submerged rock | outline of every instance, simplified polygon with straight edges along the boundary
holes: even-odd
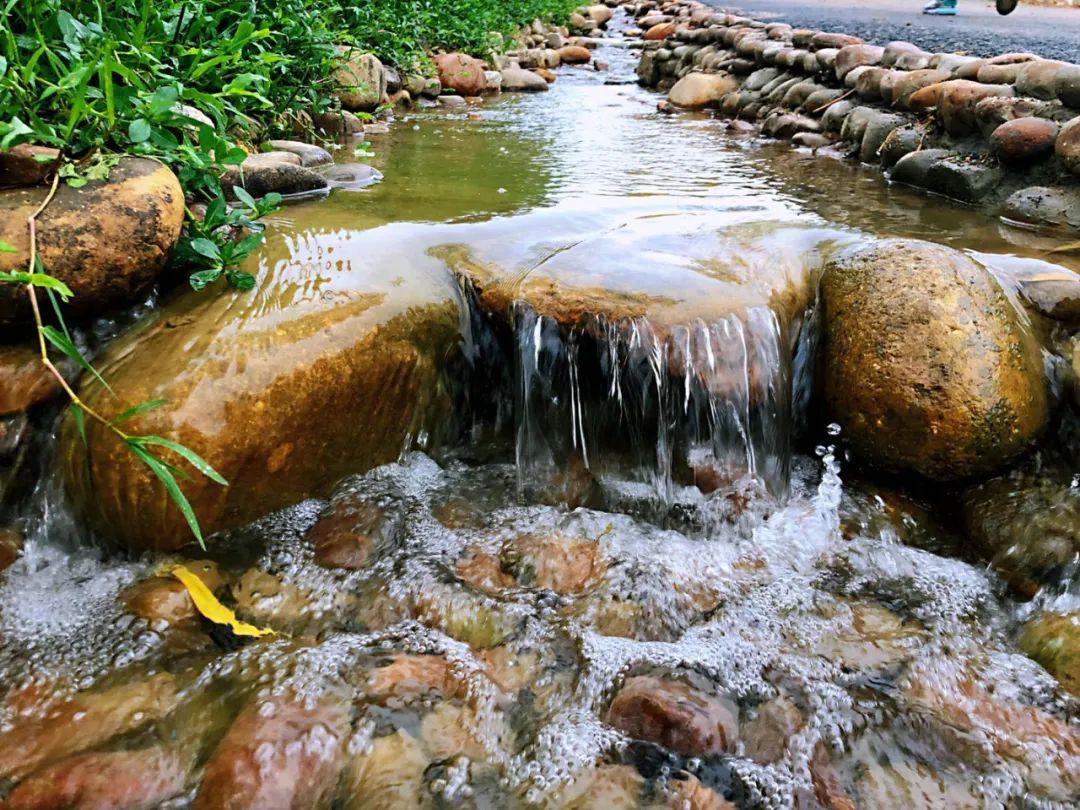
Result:
[[[407,807],[427,808],[422,792],[424,772],[428,765],[428,758],[416,738],[401,728],[393,733],[373,740],[368,750],[360,753],[347,765],[343,781],[345,798],[342,806],[347,810],[394,810]]]
[[[160,399],[168,403],[127,423],[133,434],[153,434],[179,441],[204,457],[231,485],[224,488],[199,475],[181,485],[206,533],[241,525],[256,517],[312,495],[326,494],[339,477],[396,459],[406,438],[427,430],[435,435],[452,417],[441,370],[453,357],[459,338],[457,291],[451,279],[428,266],[394,266],[396,240],[368,241],[362,253],[350,253],[349,244],[308,233],[264,246],[257,292],[209,296],[187,291],[111,344],[97,364],[117,395],[113,397],[93,380],[84,381],[80,395],[109,415],[141,402]],[[75,505],[97,531],[134,549],[175,549],[192,539],[185,521],[154,476],[109,432],[88,424],[89,452],[84,449],[72,424],[65,425],[60,460]],[[321,255],[325,246],[336,251],[333,264]]]
[[[312,808],[329,807],[343,763],[345,738],[350,726],[347,704],[324,695],[310,706],[296,698],[276,697],[256,700],[242,711],[208,760],[193,806],[194,810],[234,810],[272,808]]]
[[[86,754],[65,759],[36,773],[18,785],[3,805],[6,810],[54,810],[58,808],[77,808],[81,810],[154,810],[184,791],[188,768],[179,755],[165,748],[155,747],[133,751],[114,751]]]
[[[1052,675],[1057,678],[1063,687],[1076,696],[1080,696],[1080,611],[1065,615],[1045,614],[1026,623],[1020,632],[1019,645],[1023,651],[1039,663]]]
[[[326,189],[328,185],[327,180],[316,171],[303,165],[301,156],[293,151],[272,151],[252,155],[246,158],[239,167],[231,167],[222,175],[221,182],[223,188],[230,192],[233,186],[242,187],[254,197],[261,197],[271,193],[295,194]]]
[[[1035,470],[1026,466],[974,487],[964,494],[961,502],[963,520],[972,549],[980,559],[988,561],[1017,594],[1024,598],[1032,598],[1041,586],[1064,581],[1080,552],[1080,493],[1072,486],[1071,475],[1061,470]]]
[[[736,718],[730,708],[720,700],[679,682],[652,677],[641,676],[628,679],[613,700],[607,714],[607,722],[631,737],[659,744],[683,756],[698,757],[721,754],[733,748],[737,734]]]
[[[869,462],[889,468],[912,470],[933,479],[951,480],[993,471],[1028,448],[1046,425],[1049,410],[1047,386],[1038,346],[1021,322],[1009,298],[986,269],[956,250],[925,242],[893,239],[855,248],[834,261],[823,274],[822,290],[825,309],[824,395],[831,417],[843,427],[845,439]]]
[[[0,778],[20,778],[51,762],[98,746],[118,736],[146,726],[163,718],[175,707],[178,700],[173,676],[163,673],[143,681],[126,684],[102,691],[83,693],[50,711],[45,717],[23,721],[0,736]]]
[[[89,182],[78,190],[62,183],[52,201],[37,219],[38,247],[44,270],[67,284],[75,294],[68,308],[75,313],[96,314],[112,307],[133,306],[161,272],[180,234],[184,213],[184,199],[178,180],[170,170],[158,161],[124,156],[106,180]],[[15,253],[0,252],[0,271],[25,271],[29,257],[29,236],[27,219],[43,202],[49,189],[42,187],[0,192],[0,240],[15,247]],[[29,299],[21,286],[0,284],[0,325],[30,318]]]

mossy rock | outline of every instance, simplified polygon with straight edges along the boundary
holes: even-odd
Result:
[[[1062,687],[1080,698],[1080,611],[1064,615],[1046,614],[1030,621],[1022,628],[1019,639],[1019,645],[1024,652],[1040,664],[1059,681]]]

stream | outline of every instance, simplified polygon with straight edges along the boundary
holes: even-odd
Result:
[[[385,175],[378,185],[287,206],[269,219],[266,244],[248,264],[258,284],[251,294],[178,293],[137,314],[155,354],[105,356],[102,373],[153,381],[164,358],[206,355],[208,365],[166,375],[186,392],[216,385],[208,364],[229,369],[230,383],[282,412],[307,383],[278,391],[270,371],[283,355],[311,367],[351,322],[405,323],[432,344],[438,392],[389,378],[378,383],[387,396],[358,411],[344,399],[289,430],[331,430],[321,445],[298,438],[283,455],[319,452],[380,432],[373,413],[424,400],[388,462],[357,476],[335,466],[277,488],[262,468],[229,476],[234,486],[265,486],[263,517],[174,552],[120,553],[75,518],[50,461],[20,508],[24,553],[0,578],[0,792],[14,807],[657,808],[1066,808],[1080,803],[1080,735],[1076,699],[1017,645],[1021,624],[1044,611],[1075,615],[1080,606],[1077,565],[1029,565],[1023,551],[985,552],[965,540],[969,493],[867,470],[845,450],[843,430],[821,418],[811,401],[818,325],[813,293],[821,267],[841,249],[886,236],[926,239],[970,252],[1016,297],[1015,274],[1047,259],[1048,240],[947,201],[888,184],[876,170],[748,136],[709,114],[660,115],[656,96],[633,83],[637,54],[619,37],[623,11],[595,54],[609,69],[562,68],[548,93],[503,96],[463,110],[413,110],[371,141],[371,158],[339,150],[338,162],[367,161]],[[1059,436],[988,493],[977,516],[1000,535],[1050,532],[1048,520],[1080,522],[1074,416],[1065,412]],[[276,634],[242,643],[200,621],[166,568],[182,562],[243,619]],[[1054,494],[1051,518],[1026,516],[1014,493],[1032,477]],[[32,804],[32,781],[97,787],[62,804]],[[225,409],[184,415],[212,432],[234,417]]]

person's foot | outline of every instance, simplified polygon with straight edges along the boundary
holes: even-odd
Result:
[[[942,6],[924,10],[923,14],[943,16],[955,16],[957,12],[955,7],[947,7]]]

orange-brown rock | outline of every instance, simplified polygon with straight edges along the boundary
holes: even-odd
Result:
[[[1039,348],[993,276],[972,259],[950,248],[918,240],[881,240],[848,250],[828,266],[821,282],[825,314],[824,397],[832,418],[842,426],[845,440],[868,461],[887,468],[910,470],[941,481],[990,472],[1025,451],[1042,431],[1049,416],[1048,392]]]
[[[1016,94],[1011,85],[989,85],[967,80],[952,80],[943,83],[937,106],[937,116],[947,133],[956,136],[964,136],[978,129],[975,111],[976,104],[983,99],[991,97],[1010,97]]]
[[[629,678],[616,695],[608,709],[607,722],[630,737],[656,743],[680,755],[697,757],[720,754],[732,750],[737,734],[736,717],[724,702],[680,682],[645,676]]]
[[[674,35],[677,27],[674,22],[662,22],[654,25],[648,28],[643,35],[643,39],[647,41],[662,40]]]
[[[1005,122],[992,132],[990,139],[991,150],[1005,163],[1020,165],[1027,164],[1048,156],[1053,152],[1056,138],[1060,127],[1056,122],[1047,119],[1035,117],[1024,117]]]
[[[557,51],[559,58],[561,64],[584,64],[590,62],[592,58],[591,52],[583,46],[577,45],[568,45],[561,48]]]
[[[445,657],[436,655],[420,655],[397,653],[392,655],[389,663],[374,669],[369,673],[361,688],[368,700],[392,707],[399,708],[425,697],[451,698],[460,694],[464,688],[464,680],[455,677]]]
[[[686,109],[699,109],[719,101],[725,95],[739,88],[735,78],[724,73],[711,74],[692,72],[680,79],[669,91],[668,100],[676,106]]]
[[[173,624],[195,617],[197,612],[189,593],[183,583],[171,576],[155,576],[133,584],[120,593],[119,597],[129,612],[149,621],[162,621]],[[216,564],[211,561],[204,560],[183,563],[187,568],[200,577],[210,590],[214,591],[222,585],[223,581]]]
[[[598,581],[607,569],[607,563],[604,559],[598,542],[590,539],[578,540],[558,535],[546,536],[522,535],[508,542],[504,548],[501,555],[505,567],[515,572],[519,583],[527,587],[553,590],[561,594],[579,593]]]
[[[315,560],[321,565],[334,568],[357,569],[363,568],[385,521],[384,512],[377,504],[363,500],[346,500],[331,505],[308,532],[307,537],[314,547]]]
[[[418,740],[404,729],[398,729],[395,733],[375,738],[369,747],[350,760],[345,769],[342,789],[344,810],[395,810],[399,808],[415,808],[419,810],[431,810],[434,806],[431,795],[424,791],[424,776],[429,760]]]
[[[487,91],[488,87],[485,72],[485,64],[480,60],[462,53],[451,53],[447,54],[437,54],[434,58],[438,78],[444,90],[451,90],[463,96],[478,96]]]
[[[769,764],[779,761],[786,753],[789,739],[803,727],[804,721],[802,714],[790,700],[780,697],[771,700],[759,707],[753,718],[741,724],[740,735],[744,743],[746,755],[760,764]]]
[[[125,156],[112,170],[108,180],[92,181],[77,189],[61,183],[57,194],[37,220],[38,248],[45,271],[65,282],[75,294],[68,308],[75,313],[99,313],[111,307],[132,305],[158,276],[179,236],[184,216],[184,199],[177,177],[159,161]],[[49,190],[44,187],[0,191],[0,240],[17,248],[14,253],[0,253],[0,271],[20,271],[26,268],[29,255],[28,217],[40,206]],[[5,284],[0,290],[0,324],[28,319],[31,310],[23,288]]]
[[[503,570],[501,560],[494,555],[478,552],[467,555],[456,562],[454,570],[458,577],[476,589],[495,595],[516,585],[516,581],[513,576]]]
[[[812,50],[818,50],[830,48],[842,49],[849,46],[862,44],[863,40],[855,36],[840,33],[822,32],[818,32],[811,37],[810,42]]]
[[[11,528],[0,529],[0,573],[7,568],[20,556],[23,544],[23,535],[18,531]]]
[[[0,187],[15,186],[30,186],[45,182],[58,166],[61,156],[60,152],[57,148],[25,143],[0,151]]]
[[[116,393],[113,397],[94,380],[83,380],[81,396],[109,417],[138,403],[162,398],[167,404],[132,419],[127,428],[137,435],[153,434],[178,441],[206,459],[230,484],[224,488],[191,470],[192,480],[180,483],[206,533],[241,525],[265,513],[309,497],[325,496],[342,476],[397,459],[406,438],[427,430],[435,440],[452,417],[441,364],[451,361],[460,336],[454,279],[401,259],[400,244],[382,239],[378,231],[356,232],[346,240],[330,229],[288,239],[273,237],[247,267],[257,275],[258,292],[211,295],[185,291],[112,343],[96,364]],[[110,432],[88,423],[88,452],[68,419],[63,433],[60,463],[76,508],[100,533],[134,549],[174,549],[192,540],[187,524],[159,482]]]
[[[57,810],[62,807],[77,810],[154,810],[184,791],[188,770],[180,756],[166,748],[157,747],[130,751],[115,751],[91,753],[67,758],[37,772],[17,786],[2,806],[7,810]]]
[[[719,793],[703,784],[697,777],[688,774],[672,782],[668,799],[665,807],[669,810],[736,810],[736,806],[722,797]]]
[[[944,89],[944,83],[940,82],[920,88],[913,93],[908,97],[907,108],[913,110],[924,110],[936,107],[940,102],[941,96]]]
[[[59,382],[45,366],[42,362],[38,351],[28,346],[18,345],[0,346],[0,415],[20,413],[59,394],[62,390]]]
[[[103,691],[83,693],[51,710],[43,717],[21,721],[10,730],[0,735],[0,778],[20,778],[51,762],[98,746],[117,736],[136,730],[165,717],[176,706],[177,698],[173,676],[163,673],[148,679],[118,686]]]
[[[912,95],[923,88],[949,80],[952,75],[945,71],[930,69],[920,69],[907,72],[894,80],[891,89],[892,106],[902,109],[908,109],[910,100]]]
[[[330,696],[324,696],[311,705],[306,705],[297,698],[283,697],[258,698],[243,709],[208,760],[193,805],[194,810],[265,810],[269,808],[326,808],[331,802],[344,761],[344,743],[351,727],[347,703]]]

